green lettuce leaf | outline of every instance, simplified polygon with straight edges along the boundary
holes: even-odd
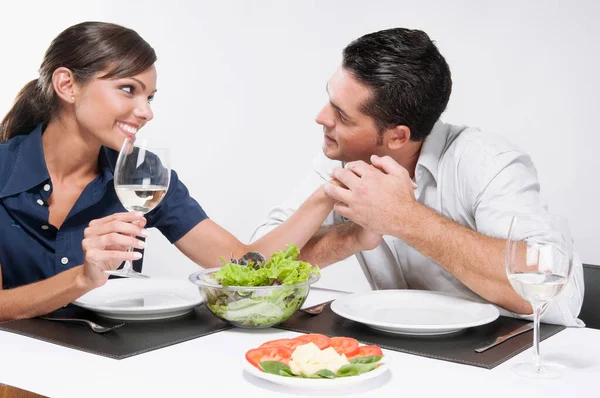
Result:
[[[274,253],[268,262],[255,269],[253,266],[240,265],[232,263],[224,263],[220,270],[213,274],[214,279],[223,286],[259,286],[282,285],[290,285],[306,281],[311,273],[320,275],[319,268],[303,261],[297,260],[297,258],[300,253],[299,249],[293,244],[288,244],[285,250],[281,250]]]

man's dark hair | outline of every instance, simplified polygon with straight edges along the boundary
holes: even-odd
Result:
[[[450,96],[452,83],[450,71],[447,63],[427,34],[423,31],[395,28],[367,34],[350,43],[343,51],[343,68],[350,73],[361,83],[372,91],[372,95],[363,105],[363,111],[373,118],[380,133],[379,142],[381,145],[383,130],[404,124],[411,130],[411,140],[420,141],[426,138],[446,107]]]

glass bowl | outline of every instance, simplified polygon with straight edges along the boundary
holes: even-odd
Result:
[[[295,284],[287,285],[261,286],[252,287],[240,286],[222,286],[212,277],[221,268],[216,268],[197,272],[190,275],[189,280],[198,286],[207,307],[217,317],[229,322],[235,326],[245,328],[267,328],[283,322],[288,319],[298,310],[302,307],[309,293],[311,285],[319,280],[319,276],[311,273],[306,281]]]

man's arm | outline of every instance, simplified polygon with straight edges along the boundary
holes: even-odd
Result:
[[[488,301],[496,304],[510,311],[521,314],[530,314],[532,310],[530,304],[519,296],[514,290],[507,279],[504,263],[504,255],[506,244],[505,240],[486,236],[458,224],[453,221],[441,216],[434,211],[416,202],[411,212],[413,217],[403,220],[402,224],[394,223],[395,228],[392,234],[401,238],[407,243],[451,273],[471,290]]]
[[[353,222],[322,227],[313,236],[301,251],[300,258],[304,261],[317,265],[322,268],[347,258],[360,251],[367,250],[372,250],[380,244],[382,239],[381,235],[375,234],[368,231]]]
[[[349,189],[328,185],[325,191],[341,203],[337,204],[334,209],[340,214],[376,233],[396,236],[450,272],[475,293],[489,301],[516,313],[531,313],[531,306],[514,292],[506,276],[503,262],[505,241],[486,236],[459,225],[417,202],[412,191],[412,182],[407,171],[389,157],[381,158],[374,156],[372,160],[372,166],[362,162],[349,163],[345,169],[335,169],[334,176]]]

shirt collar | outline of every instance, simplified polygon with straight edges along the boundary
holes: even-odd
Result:
[[[42,145],[42,125],[38,125],[33,131],[26,136],[17,147],[17,152],[10,177],[0,193],[0,198],[23,192],[50,179],[46,165]]]
[[[448,132],[447,125],[438,120],[429,134],[426,138],[422,146],[416,168],[417,170],[417,180],[419,177],[418,168],[424,168],[429,171],[429,172],[437,183],[439,161],[446,146]]]
[[[0,193],[0,198],[17,194],[28,190],[51,179],[46,164],[42,144],[42,137],[43,129],[42,125],[38,125],[32,132],[27,135],[18,146],[15,160],[10,177]],[[113,180],[114,170],[118,156],[118,152],[103,146],[99,152],[100,181],[103,189],[108,183]]]

